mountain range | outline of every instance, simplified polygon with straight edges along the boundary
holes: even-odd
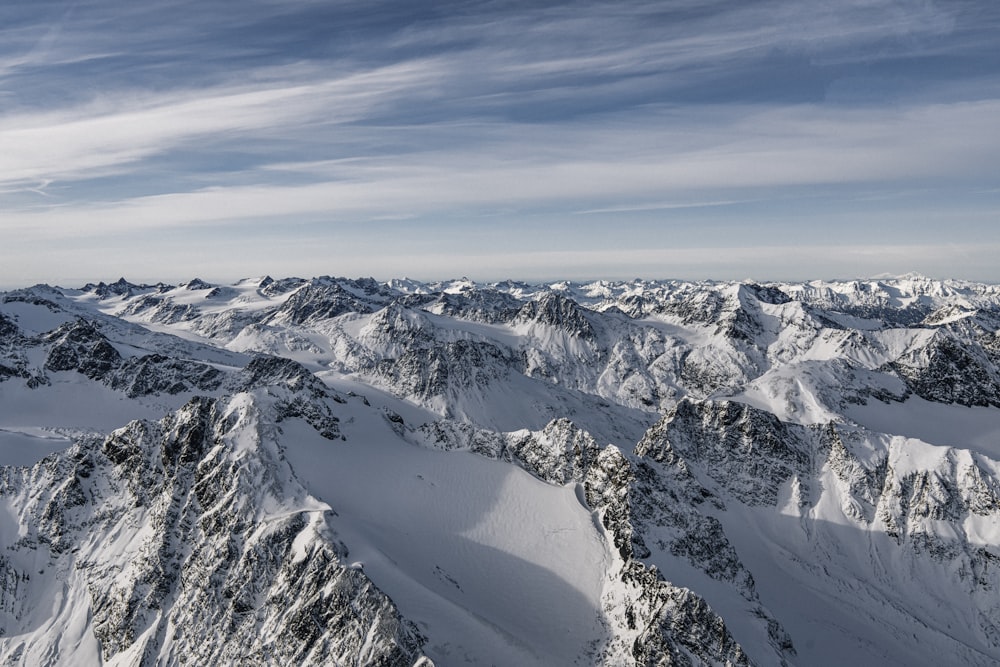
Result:
[[[104,282],[71,289],[42,285],[0,293],[0,664],[7,665],[762,665],[993,665],[1000,654],[1000,286],[911,276],[798,283],[643,281],[530,283],[263,277],[220,286],[195,279],[181,285]]]

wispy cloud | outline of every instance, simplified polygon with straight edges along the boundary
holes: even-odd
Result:
[[[426,84],[434,69],[421,62],[409,62],[341,78],[284,85],[270,81],[255,85],[227,86],[209,90],[172,91],[166,94],[116,95],[101,98],[82,107],[37,114],[23,114],[0,117],[0,141],[5,149],[0,155],[0,184],[93,178],[96,170],[104,174],[129,168],[142,159],[206,141],[213,145],[225,140],[251,140],[264,143],[293,129],[298,133],[316,125],[344,124],[358,120],[385,98]]]
[[[999,172],[1000,56],[988,38],[1000,21],[995,4],[879,0],[722,2],[552,3],[519,7],[506,3],[281,3],[262,0],[244,3],[236,13],[228,2],[184,2],[182,8],[99,2],[38,8],[0,6],[0,230],[6,236],[0,262],[45,242],[204,228],[247,228],[275,219],[291,234],[322,221],[335,225],[405,220],[434,236],[459,219],[468,229],[525,214],[566,230],[622,216],[645,219],[744,215],[768,206],[778,210],[805,192],[826,206],[848,201],[880,213],[896,199],[871,197],[870,192],[990,191]],[[875,91],[860,103],[848,93],[859,76],[906,82],[892,92]]]
[[[576,211],[577,215],[585,215],[615,213],[625,213],[643,211],[658,211],[729,206],[742,203],[747,203],[755,200],[721,200],[717,201],[679,202],[654,202],[638,205],[624,205]]]
[[[245,221],[263,217],[323,215],[342,220],[488,209],[499,206],[520,208],[558,207],[604,213],[744,203],[759,197],[730,195],[783,187],[900,184],[919,178],[938,184],[959,180],[971,182],[1000,170],[1000,138],[990,131],[1000,113],[999,101],[951,104],[888,112],[824,111],[810,107],[783,109],[733,109],[726,123],[713,122],[713,132],[679,150],[671,150],[671,137],[688,129],[667,117],[661,126],[649,119],[638,134],[628,127],[594,123],[554,129],[543,126],[476,126],[479,139],[456,147],[422,146],[408,152],[362,155],[347,159],[278,164],[245,173],[250,183],[96,202],[8,212],[0,223],[5,229],[102,232],[121,229]],[[10,181],[28,187],[38,179],[86,178],[95,170],[123,170],[136,161],[182,142],[217,141],[220,133],[238,142],[243,133],[278,131],[288,122],[354,124],[382,93],[368,85],[350,102],[357,81],[353,79],[320,84],[231,93],[63,123],[42,119],[36,127],[0,130],[9,151],[0,156],[0,166]],[[308,177],[311,182],[284,184],[263,183],[261,175],[277,169]],[[402,73],[396,67],[367,78],[391,90]],[[331,97],[342,101],[338,114],[326,114]],[[697,191],[710,194],[712,199],[691,198]],[[343,140],[345,156],[351,151],[350,138]],[[398,131],[419,133],[425,129],[410,127]],[[663,193],[673,193],[673,201],[663,202]]]

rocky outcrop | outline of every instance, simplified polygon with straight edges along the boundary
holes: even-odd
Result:
[[[239,373],[229,379],[229,387],[236,391],[249,391],[264,387],[274,399],[276,421],[299,417],[305,420],[322,435],[330,440],[341,437],[338,418],[333,412],[331,406],[335,403],[343,403],[347,400],[325,385],[304,367],[293,360],[266,355],[255,356]]]
[[[572,337],[587,340],[594,340],[597,334],[587,315],[586,311],[571,299],[554,292],[545,292],[538,300],[530,301],[522,306],[514,319],[519,322],[543,324],[563,331]]]
[[[910,391],[927,400],[945,403],[956,403],[969,406],[1000,406],[1000,375],[996,367],[978,345],[960,342],[948,334],[934,337],[926,346],[911,351],[892,362],[890,366],[904,381]]]
[[[216,368],[199,362],[173,359],[160,354],[153,354],[126,359],[112,372],[102,378],[111,388],[123,392],[131,398],[159,394],[176,394],[195,391],[212,392],[218,389],[222,384],[225,374]]]
[[[4,293],[2,300],[3,304],[10,304],[19,303],[42,307],[51,312],[59,312],[63,308],[57,303],[63,296],[60,291],[47,285],[37,285],[31,288],[14,290]]]
[[[102,300],[118,297],[129,298],[139,291],[152,288],[151,286],[132,284],[123,277],[116,281],[109,284],[102,282],[95,284],[90,282],[82,288],[82,291],[90,293]]]
[[[178,303],[161,294],[153,293],[143,295],[129,302],[119,313],[123,316],[136,318],[155,323],[166,324],[175,324],[185,322],[190,322],[198,318],[199,314],[198,308],[194,305],[189,303]],[[158,291],[165,291],[168,286],[162,286]]]
[[[81,319],[63,325],[43,337],[42,343],[49,345],[44,369],[51,372],[70,371],[76,372],[124,393],[131,398],[162,394],[177,394],[194,391],[213,392],[222,385],[225,373],[212,366],[200,362],[176,359],[158,353],[125,358],[94,323]]]
[[[858,645],[949,655],[966,664],[992,664],[1000,654],[997,526],[1000,470],[987,435],[968,436],[970,450],[934,446],[912,438],[868,432],[849,421],[911,397],[968,408],[970,432],[989,422],[1000,400],[1000,287],[918,278],[777,284],[652,281],[479,285],[467,280],[432,284],[327,278],[266,280],[215,287],[199,282],[170,286],[92,285],[82,294],[41,287],[4,294],[0,308],[0,379],[5,393],[50,380],[62,390],[100,382],[142,402],[145,411],[203,394],[182,421],[138,424],[110,444],[81,446],[83,454],[40,480],[62,498],[18,519],[28,541],[0,557],[0,611],[11,632],[30,615],[25,590],[57,591],[53,571],[22,559],[16,549],[44,548],[79,578],[63,584],[87,593],[101,645],[111,657],[181,646],[176,627],[224,622],[258,660],[315,661],[327,624],[360,629],[324,596],[388,610],[347,567],[335,536],[336,516],[304,507],[264,520],[228,503],[243,491],[229,480],[246,478],[241,468],[209,462],[225,441],[234,453],[256,439],[236,440],[237,419],[221,393],[253,394],[261,443],[296,419],[305,420],[335,445],[352,430],[338,419],[340,397],[309,370],[326,369],[332,382],[373,384],[392,434],[444,449],[465,449],[518,466],[550,484],[573,485],[599,522],[613,556],[602,601],[611,637],[603,649],[603,664],[723,664],[809,662],[818,656],[798,639],[797,599],[782,599],[780,619],[764,606],[779,585],[806,585],[818,604],[857,617]],[[119,587],[100,563],[86,531],[111,529],[110,540],[136,558]],[[313,647],[276,654],[252,637],[249,628],[263,618]],[[121,316],[175,328],[186,338],[165,340],[94,311],[120,307]],[[181,600],[226,612],[160,622],[159,613]],[[195,541],[177,548],[136,532],[146,519]],[[201,661],[237,661],[242,654],[193,644],[183,646]],[[218,594],[208,601],[185,592],[185,577]],[[229,525],[230,538],[222,540],[219,526],[230,515],[254,529],[251,534]],[[156,449],[153,459],[133,459],[134,441]],[[298,594],[281,612],[274,589]],[[61,616],[51,627],[72,628],[87,621]],[[289,555],[286,536],[314,556]],[[22,489],[24,480],[8,470],[9,489]],[[412,428],[431,413],[453,417]],[[777,585],[762,562],[782,568]],[[193,526],[210,536],[202,553]],[[210,338],[218,348],[191,342],[194,334]],[[25,441],[29,431],[11,430],[10,441]],[[127,488],[125,506],[109,498]],[[227,350],[264,352],[253,359]],[[259,572],[262,585],[243,585]],[[125,476],[135,467],[146,481]],[[323,589],[318,580],[344,582]],[[860,637],[871,624],[879,634]]]
[[[292,293],[276,312],[267,316],[265,323],[279,323],[297,325],[316,323],[350,313],[371,313],[383,305],[389,294],[385,288],[371,279],[357,281],[339,280],[320,278],[307,283]]]
[[[654,426],[636,447],[636,454],[674,467],[683,461],[697,462],[717,485],[747,505],[776,505],[779,487],[793,476],[807,477],[810,463],[810,449],[805,428],[781,422],[771,413],[740,403],[730,401],[714,402],[696,402],[683,400]]]
[[[12,378],[32,379],[32,375],[28,368],[28,361],[23,352],[25,342],[24,337],[15,321],[0,313],[0,382]]]
[[[51,344],[44,368],[50,371],[76,371],[93,380],[103,379],[122,364],[123,360],[121,354],[93,324],[82,319],[72,322],[68,322],[47,335],[44,339]]]
[[[413,304],[437,314],[474,321],[496,324],[510,322],[516,317],[524,304],[513,296],[493,288],[464,291],[459,293],[441,293],[435,296],[429,295],[411,295],[418,298]]]
[[[634,486],[635,472],[628,459],[612,446],[602,451],[594,467],[589,471],[584,486],[588,503],[597,512],[617,551],[616,566],[610,574],[612,580],[606,589],[604,604],[605,613],[615,630],[604,651],[604,660],[609,664],[619,664],[626,654],[631,665],[702,664],[748,665],[752,662],[729,632],[724,621],[695,593],[667,582],[656,568],[647,566],[640,559],[649,555],[641,540],[642,520],[636,513],[634,501],[644,491]],[[773,657],[780,660],[780,651]]]
[[[257,287],[260,294],[267,297],[273,297],[285,294],[298,288],[306,282],[304,279],[292,277],[275,280],[271,276],[266,276],[258,282]]]

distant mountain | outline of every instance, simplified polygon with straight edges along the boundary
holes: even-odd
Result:
[[[319,278],[252,278],[231,285],[98,283],[74,289],[37,286],[0,294],[0,663],[16,665],[399,665],[504,664],[531,665],[878,665],[997,664],[1000,653],[1000,286],[908,276],[853,281],[786,283],[643,281],[545,284]]]

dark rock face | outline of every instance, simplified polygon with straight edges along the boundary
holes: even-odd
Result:
[[[91,379],[98,380],[103,378],[123,363],[121,355],[99,331],[95,326],[84,320],[63,324],[45,337],[47,341],[53,343],[45,364],[46,371],[77,371]]]
[[[307,281],[300,278],[287,278],[276,280],[267,275],[258,285],[259,292],[265,296],[272,297],[287,293],[299,287]]]
[[[296,390],[304,390],[315,396],[322,396],[329,393],[324,384],[302,365],[290,359],[268,355],[257,355],[239,373],[237,378],[234,382],[234,388],[238,391],[245,391],[255,388],[275,384],[284,384]]]
[[[793,300],[788,294],[779,288],[774,286],[763,286],[753,283],[747,283],[741,286],[741,290],[752,294],[755,299],[763,303],[774,305],[779,305],[789,303]]]
[[[510,295],[494,289],[485,289],[459,293],[442,293],[435,297],[425,297],[420,300],[420,306],[447,316],[488,323],[511,322],[517,315],[523,305],[521,301]]]
[[[732,637],[722,618],[715,614],[704,600],[689,590],[671,586],[658,577],[658,573],[634,561],[623,571],[622,581],[633,584],[642,592],[629,608],[633,616],[645,619],[644,627],[631,647],[635,664],[644,666],[665,665],[723,664],[738,667],[747,667],[753,663]]]
[[[819,288],[809,286],[803,289],[799,298],[807,303],[834,314],[841,314],[856,318],[877,322],[886,327],[908,327],[920,324],[932,311],[932,307],[918,297],[925,295],[918,284],[913,286],[915,298],[904,305],[898,302],[899,288],[883,282],[852,281],[849,285],[850,289],[836,292],[827,287]]]
[[[649,308],[638,311],[633,308],[626,309],[626,312],[634,311],[638,314],[648,314],[657,313],[676,317],[685,324],[710,324],[715,322],[725,305],[725,299],[718,292],[711,290],[700,290],[683,287],[676,292],[672,292],[660,298],[649,298],[641,299],[641,305]]]
[[[0,382],[12,377],[24,378],[28,377],[23,369],[13,365],[8,365],[0,361]]]
[[[21,378],[28,379],[31,375],[27,369],[27,363],[22,350],[24,343],[23,335],[15,322],[0,313],[0,382],[12,378]]]
[[[124,282],[88,287],[101,298],[121,297],[121,313],[211,337],[220,345],[298,355],[443,415],[461,416],[418,426],[386,407],[385,418],[396,435],[445,449],[465,449],[519,466],[549,484],[573,484],[610,541],[611,555],[602,605],[612,638],[592,650],[606,664],[748,664],[743,646],[765,665],[796,661],[792,640],[760,600],[774,593],[764,575],[756,581],[739,557],[748,538],[735,522],[765,517],[773,544],[793,554],[783,565],[829,586],[822,595],[851,607],[839,594],[847,590],[899,621],[885,636],[920,625],[965,664],[991,664],[1000,651],[998,555],[992,530],[1000,513],[998,462],[988,454],[868,432],[850,421],[847,405],[920,397],[941,403],[1000,408],[1000,289],[903,281],[792,285],[653,283],[535,286],[511,283],[482,288],[467,281],[429,285],[323,278],[220,287],[189,282],[206,300],[162,286],[157,292]],[[272,355],[236,361],[221,349],[205,356],[218,366],[188,360],[186,340],[134,358],[136,334],[94,313],[39,337],[24,334],[16,317],[0,316],[0,380],[46,381],[43,372],[76,372],[132,397],[192,393],[253,393],[260,403],[199,398],[162,423],[136,422],[101,443],[83,442],[73,456],[48,458],[28,494],[22,471],[0,471],[0,491],[26,509],[27,538],[15,548],[43,547],[86,581],[95,630],[107,659],[139,643],[149,657],[166,648],[194,663],[316,663],[334,654],[336,663],[403,664],[419,654],[419,638],[359,571],[342,567],[346,552],[333,536],[335,514],[290,502],[288,514],[264,516],[249,489],[278,489],[279,454],[236,463],[235,437],[260,443],[275,423],[248,435],[248,422],[303,419],[331,441],[342,437],[337,395],[301,364]],[[16,621],[32,577],[13,552],[0,554],[0,610]],[[936,582],[969,609],[946,618],[928,606],[911,612],[907,579]],[[40,287],[2,296],[12,314],[38,308],[66,315],[75,296]],[[541,430],[493,431],[486,403],[498,396],[526,414],[555,418]],[[88,530],[136,541],[124,575],[103,563]],[[169,608],[179,628],[224,627],[240,644],[173,636],[157,615]],[[726,613],[736,636],[699,595],[680,586],[706,583],[705,597]],[[365,634],[389,639],[370,655],[355,639]],[[640,441],[632,453],[600,444]],[[601,443],[563,415],[593,426]],[[284,305],[255,300],[259,296],[290,296]],[[154,521],[158,536],[130,534]],[[257,636],[273,623],[281,638]],[[620,416],[630,407],[646,411],[638,418]],[[529,401],[544,403],[544,411],[528,413]],[[864,549],[840,549],[858,539]],[[531,399],[512,396],[522,386]]]
[[[447,396],[471,387],[485,387],[495,380],[507,375],[516,362],[509,353],[492,344],[476,341],[459,340],[439,347],[424,349],[409,350],[396,359],[384,359],[376,363],[373,375],[392,386],[402,394],[426,398],[437,396]]]
[[[701,597],[666,581],[658,570],[642,562],[651,554],[645,539],[661,542],[657,547],[684,558],[713,578],[731,584],[748,601],[768,628],[777,661],[795,654],[791,640],[778,622],[759,606],[752,578],[727,539],[718,520],[696,509],[706,501],[721,510],[721,503],[688,473],[682,461],[671,469],[650,461],[631,459],[612,445],[601,450],[590,436],[566,419],[550,422],[542,431],[499,434],[444,420],[423,426],[418,436],[421,442],[441,449],[467,449],[481,455],[515,463],[545,481],[556,484],[577,483],[588,506],[596,512],[618,555],[617,564],[610,575],[616,582],[605,595],[604,609],[615,629],[603,652],[603,664],[665,665],[670,664],[711,664],[750,665],[750,660],[719,617]]]
[[[16,341],[20,334],[20,329],[14,321],[2,314],[0,314],[0,342],[9,345]]]
[[[657,570],[644,564],[640,559],[650,554],[641,540],[645,508],[636,506],[635,499],[650,491],[635,484],[635,467],[616,449],[608,446],[599,456],[596,465],[590,469],[584,486],[588,504],[600,514],[602,524],[611,536],[621,558],[621,568],[614,574],[626,587],[626,593],[620,596],[613,594],[605,602],[605,609],[626,631],[612,638],[606,650],[610,653],[622,644],[624,637],[631,637],[627,650],[636,665],[705,664],[750,665],[750,659],[729,632],[723,620],[696,594],[667,582]],[[789,641],[786,651],[794,652]],[[720,544],[730,546],[723,538]]]
[[[520,437],[515,434],[509,435],[507,447],[512,457],[528,470],[541,479],[552,484],[562,485],[572,482],[581,483],[585,481],[587,473],[597,462],[600,450],[592,437],[566,418],[551,421],[538,435],[530,433]]]
[[[83,319],[61,325],[42,339],[50,345],[44,368],[48,371],[74,371],[124,393],[131,398],[159,394],[176,394],[188,391],[214,391],[221,387],[225,374],[217,369],[204,363],[175,359],[159,354],[146,355],[139,357],[124,358],[94,324]]]
[[[774,505],[777,501],[778,487],[795,474],[805,474],[810,464],[809,450],[803,440],[807,437],[803,428],[783,423],[772,414],[744,404],[729,401],[696,403],[685,399],[663,418],[636,447],[636,454],[673,466],[682,458],[701,463],[712,479],[742,502],[751,505]]]
[[[63,295],[53,288],[45,285],[39,285],[32,288],[16,290],[5,293],[3,297],[3,303],[23,303],[31,305],[41,306],[52,312],[60,312],[62,309],[55,301]]]
[[[169,394],[176,394],[188,391],[212,392],[221,387],[225,374],[212,366],[196,362],[173,359],[157,354],[127,359],[107,380],[110,388],[124,392],[129,397],[134,397],[164,393]]]
[[[190,304],[182,304],[176,303],[161,295],[150,294],[130,302],[122,312],[123,315],[134,316],[141,316],[153,322],[165,324],[172,324],[192,321],[198,317],[198,310]]]
[[[89,283],[82,288],[83,291],[92,293],[102,300],[115,297],[129,297],[138,291],[151,288],[147,285],[138,285],[130,283],[123,276],[118,280],[109,284],[102,282],[95,284]]]
[[[196,277],[185,284],[181,284],[188,290],[193,291],[210,289],[214,286]]]
[[[1000,380],[995,366],[976,344],[963,344],[951,336],[942,336],[934,339],[928,346],[911,352],[891,364],[891,368],[903,379],[910,391],[927,400],[945,403],[956,403],[968,406],[1000,406]]]
[[[328,284],[308,284],[295,291],[274,314],[269,321],[281,321],[296,325],[328,319],[347,313],[370,313],[375,309],[369,299],[362,298],[335,282]]]
[[[536,301],[531,301],[522,306],[516,317],[516,321],[527,322],[535,322],[558,328],[567,332],[573,337],[588,340],[595,340],[596,333],[584,309],[573,300],[553,292],[547,292]]]
[[[339,419],[331,412],[332,403],[344,403],[345,399],[327,387],[315,376],[299,363],[289,359],[265,355],[255,357],[229,381],[229,386],[236,391],[250,391],[257,388],[268,387],[270,392],[278,398],[276,404],[278,421],[296,417],[303,418],[322,435],[330,440],[340,438]]]

